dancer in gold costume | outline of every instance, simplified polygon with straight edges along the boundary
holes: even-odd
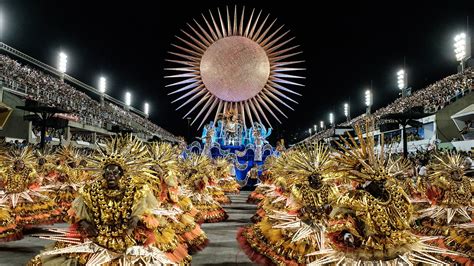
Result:
[[[174,214],[160,210],[160,204],[154,196],[152,191],[146,184],[148,179],[156,179],[156,174],[151,168],[152,164],[147,147],[133,136],[115,137],[107,143],[107,148],[101,150],[89,160],[89,165],[97,170],[94,182],[85,185],[80,192],[80,196],[75,200],[69,213],[72,226],[68,231],[60,235],[47,235],[42,237],[53,239],[60,239],[51,250],[44,251],[33,260],[30,264],[39,265],[131,265],[184,264],[189,262],[190,258],[185,250],[180,249],[178,237],[172,228],[168,226],[166,217]]]
[[[300,265],[308,263],[314,260],[314,256],[306,256],[309,254],[318,251],[321,245],[322,234],[331,208],[330,204],[337,190],[332,183],[326,182],[331,171],[328,149],[321,144],[315,144],[296,148],[293,152],[283,154],[273,166],[273,175],[278,176],[286,196],[269,202],[273,206],[266,208],[264,217],[258,223],[239,230],[237,237],[240,245],[252,260],[263,265],[274,264],[283,265]],[[284,204],[274,204],[280,201]]]
[[[178,157],[179,153],[177,148],[168,143],[160,142],[149,145],[149,149],[153,162],[152,168],[156,173],[157,179],[150,179],[156,181],[152,186],[155,195],[161,203],[161,208],[164,209],[177,212],[176,219],[168,218],[168,222],[174,229],[179,236],[183,245],[186,245],[189,252],[195,252],[204,249],[208,243],[207,237],[200,227],[194,220],[193,213],[193,205],[189,198],[181,194],[179,187],[178,172]]]
[[[224,192],[230,194],[236,194],[240,193],[240,186],[235,179],[235,177],[231,175],[231,163],[226,160],[227,159],[222,158],[218,158],[213,161],[214,167],[214,174],[215,176],[218,181],[218,185],[222,190]]]
[[[5,148],[0,155],[1,166],[0,170],[1,184],[0,205],[5,206],[3,217],[6,217],[8,221],[14,218],[17,228],[28,228],[43,224],[50,224],[56,222],[58,218],[59,212],[58,208],[54,201],[42,194],[43,190],[35,168],[35,157],[30,146],[22,148]]]
[[[86,157],[77,149],[71,146],[63,146],[57,154],[59,164],[56,168],[57,174],[50,175],[50,185],[54,187],[54,200],[61,208],[63,219],[67,217],[67,212],[70,208],[73,201],[77,198],[79,189],[86,184],[90,177],[86,170],[84,169],[87,165]]]
[[[334,204],[326,230],[326,243],[319,251],[312,254],[319,257],[310,264],[313,265],[329,264],[370,265],[398,265],[406,263],[411,264],[417,262],[432,264],[443,264],[443,261],[432,255],[453,254],[449,251],[426,243],[433,238],[423,238],[411,233],[410,222],[412,218],[413,208],[407,195],[395,180],[393,176],[397,174],[393,169],[397,160],[390,160],[389,155],[385,154],[383,142],[379,151],[375,149],[374,137],[369,133],[364,136],[360,127],[356,126],[357,141],[353,136],[349,135],[347,139],[343,138],[339,146],[340,150],[335,158],[336,170],[351,180],[355,181],[353,188],[341,194]],[[365,127],[367,131],[371,131],[371,126],[368,122]]]
[[[474,264],[474,225],[473,220],[474,202],[473,195],[474,183],[465,174],[464,163],[464,159],[460,154],[452,153],[436,154],[433,161],[429,167],[430,170],[426,184],[425,190],[431,206],[425,209],[420,210],[415,229],[422,234],[430,236],[443,236],[443,238],[438,240],[439,246],[449,248],[466,254],[471,259],[467,259],[459,256],[450,256],[452,263],[456,262],[464,265]]]
[[[193,205],[199,212],[196,220],[200,223],[220,222],[225,220],[229,217],[222,207],[212,196],[208,188],[210,182],[209,178],[211,175],[211,164],[208,158],[209,157],[193,154],[188,157],[188,158],[181,160],[181,182],[183,185],[182,189],[183,193],[191,199]]]

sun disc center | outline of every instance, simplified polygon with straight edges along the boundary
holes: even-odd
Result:
[[[240,36],[231,36],[220,39],[209,46],[203,55],[200,64],[201,77],[206,88],[215,96],[220,99],[225,101],[236,102],[248,100],[258,94],[264,87],[270,75],[270,63],[267,55],[264,49],[257,43],[250,39]]]

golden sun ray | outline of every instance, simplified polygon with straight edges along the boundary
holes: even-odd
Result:
[[[182,102],[176,109],[180,109],[188,105],[192,106],[183,118],[189,117],[195,111],[192,124],[200,120],[199,129],[209,119],[217,119],[219,115],[231,109],[239,115],[244,124],[252,126],[254,121],[271,127],[270,117],[281,123],[278,115],[288,118],[279,106],[293,110],[289,104],[298,104],[292,97],[302,95],[294,89],[305,85],[299,82],[306,77],[295,73],[305,71],[305,67],[298,67],[305,61],[289,59],[299,56],[302,52],[298,50],[300,45],[291,45],[295,37],[288,37],[290,30],[283,30],[284,26],[276,26],[276,19],[269,21],[269,15],[263,15],[261,11],[241,9],[240,13],[235,5],[233,12],[226,7],[224,13],[218,8],[217,12],[209,10],[208,15],[201,14],[201,21],[193,20],[194,24],[187,24],[188,30],[181,30],[182,36],[176,36],[178,43],[172,45],[173,51],[169,51],[170,58],[165,60],[174,66],[165,68],[166,72],[171,73],[164,77],[174,81],[165,86],[174,88],[168,95],[178,95],[171,103]]]

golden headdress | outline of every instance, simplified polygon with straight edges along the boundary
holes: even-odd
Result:
[[[229,161],[222,157],[219,157],[213,160],[213,162],[214,168],[217,174],[223,174],[226,172],[230,173],[230,167],[231,163]]]
[[[451,152],[444,154],[435,154],[433,163],[430,166],[433,172],[430,176],[431,178],[444,177],[448,177],[452,176],[456,171],[460,178],[464,173],[464,158],[458,153],[452,153]]]
[[[357,124],[354,128],[356,134],[357,140],[351,134],[347,133],[347,139],[341,136],[341,141],[337,143],[340,149],[334,159],[336,165],[336,171],[344,173],[346,177],[352,179],[363,182],[366,181],[385,180],[393,176],[393,169],[397,164],[399,160],[392,160],[389,155],[385,157],[384,145],[383,140],[380,146],[380,150],[378,152],[375,146],[375,140],[372,133],[373,125],[372,121],[366,121],[365,128],[367,129],[364,137],[361,126]]]
[[[84,160],[84,156],[80,150],[70,145],[66,145],[68,146],[62,146],[58,152],[57,154],[59,159],[65,164],[69,164],[73,163],[77,166]]]
[[[52,150],[51,146],[45,146],[44,149],[38,149],[34,151],[34,153],[37,159],[44,159],[49,162],[51,162],[55,157],[55,155],[53,149]]]
[[[27,146],[23,147],[2,147],[2,152],[0,152],[0,157],[1,165],[4,167],[11,167],[14,163],[18,161],[22,161],[24,163],[26,167],[30,167],[33,168],[35,164],[35,157],[33,151],[33,147],[31,146]]]
[[[155,172],[149,168],[153,165],[146,145],[138,138],[132,135],[120,135],[113,137],[106,142],[105,148],[100,147],[97,152],[97,153],[91,156],[88,161],[90,167],[98,171],[102,170],[107,166],[113,164],[117,165],[121,167],[125,175],[128,175],[137,180],[144,178],[155,178],[152,174]]]
[[[151,157],[152,163],[152,168],[157,174],[160,177],[170,186],[177,186],[178,162],[178,157],[179,153],[177,147],[173,146],[169,143],[163,142],[153,142],[149,147],[149,152]],[[159,184],[153,184],[151,187],[155,189],[161,185]],[[158,181],[157,179],[153,181]]]
[[[176,166],[178,158],[178,152],[177,148],[173,146],[169,143],[163,142],[154,142],[149,146],[149,150],[153,164],[158,165],[163,169],[173,167],[173,168]]]
[[[210,174],[210,165],[211,161],[207,156],[203,156],[198,154],[190,154],[187,158],[183,159],[181,164],[182,168],[181,174],[183,183],[190,184],[189,182],[193,182],[197,180],[203,179],[207,183],[208,178]]]
[[[308,182],[308,177],[314,175],[323,176],[328,173],[330,169],[329,166],[330,155],[327,147],[320,143],[315,143],[311,144],[306,144],[297,147],[290,152],[285,153],[281,155],[281,160],[276,160],[274,167],[274,171],[276,175],[284,177],[288,179],[287,183],[290,184],[294,182],[299,183],[304,182]]]

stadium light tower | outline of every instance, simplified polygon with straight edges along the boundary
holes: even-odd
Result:
[[[349,105],[348,103],[344,103],[344,114],[346,118],[346,121],[349,122],[350,120],[350,112]]]
[[[320,126],[321,130],[324,130],[324,121],[320,121]]]
[[[149,105],[146,101],[144,104],[144,112],[147,119],[149,116]]]
[[[309,132],[309,136],[313,135],[312,134],[312,129],[310,127],[308,131]]]
[[[373,97],[372,93],[370,89],[367,89],[365,92],[365,104],[367,108],[366,112],[368,113],[366,114],[370,114],[371,112],[371,107],[373,103]]]
[[[470,58],[471,54],[470,39],[469,37],[465,32],[458,34],[454,37],[454,53],[455,51],[456,60],[460,62],[461,72],[461,74],[464,70],[464,63]]]
[[[3,10],[0,9],[0,42],[3,42],[3,34],[5,26],[4,22],[5,20]]]
[[[312,127],[314,128],[314,132],[317,133],[317,125],[316,124]]]
[[[99,92],[101,93],[100,97],[100,101],[102,106],[104,105],[104,95],[106,91],[106,78],[102,76],[102,77],[99,78]]]
[[[64,75],[67,70],[67,56],[64,52],[60,52],[58,56],[58,70],[61,74],[61,80],[65,79],[64,78]]]
[[[402,69],[397,72],[397,79],[398,87],[401,91],[402,97],[406,97],[407,95],[407,74],[404,69]]]
[[[332,112],[330,112],[329,115],[329,122],[331,127],[332,127],[336,126],[334,124],[334,116]]]
[[[104,77],[100,77],[99,82],[99,92],[103,94],[106,92],[106,78]]]
[[[128,110],[129,110],[129,108],[131,104],[131,99],[132,97],[131,93],[127,91],[125,95],[125,109]]]

